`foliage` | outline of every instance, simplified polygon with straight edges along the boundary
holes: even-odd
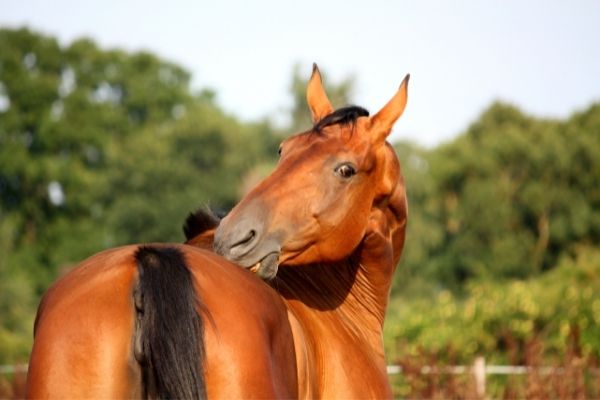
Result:
[[[91,39],[81,39],[64,46],[55,39],[26,29],[0,29],[0,364],[26,360],[31,342],[31,329],[38,299],[54,279],[80,260],[104,248],[135,242],[181,241],[180,223],[189,211],[205,203],[224,211],[233,205],[243,193],[272,168],[282,134],[266,122],[243,122],[223,112],[215,102],[214,91],[191,91],[189,72],[150,53],[100,49]],[[579,332],[583,353],[598,357],[600,350],[599,336],[600,199],[600,104],[595,104],[563,121],[534,118],[509,105],[495,102],[454,141],[429,150],[407,142],[395,144],[406,177],[410,211],[405,251],[396,274],[386,332],[386,345],[393,356],[410,355],[422,348],[442,354],[452,347],[455,360],[466,360],[481,352],[494,359],[522,358],[526,344],[535,338],[543,344],[546,358],[559,357],[569,333]],[[291,81],[290,134],[311,126],[305,99],[306,77],[295,67]],[[347,105],[354,84],[351,78],[332,84],[323,73],[327,90],[334,106]]]
[[[452,291],[460,290],[473,279],[491,279],[524,278],[541,273],[555,266],[560,257],[570,254],[579,243],[598,243],[600,239],[600,194],[597,183],[600,175],[600,103],[564,122],[541,120],[526,116],[512,106],[495,103],[464,133],[452,142],[429,151],[405,143],[397,146],[407,176],[410,211],[406,254],[402,267],[408,271],[398,275],[399,279],[416,274]],[[396,281],[395,291],[403,291],[403,281]]]
[[[217,209],[226,209],[235,204],[243,176],[259,161],[276,155],[278,138],[267,123],[243,123],[225,114],[205,91],[195,96],[189,88],[189,74],[178,66],[145,52],[134,53],[99,49],[92,40],[80,39],[62,48],[55,39],[23,29],[13,30],[2,29],[0,33],[0,254],[0,363],[26,358],[30,346],[33,315],[40,295],[60,273],[86,257],[104,248],[132,242],[157,241],[182,241],[180,223],[190,211],[206,202]]]
[[[593,247],[579,247],[574,257],[564,257],[553,270],[540,276],[526,280],[513,280],[506,282],[483,281],[473,282],[468,285],[465,296],[458,296],[445,289],[432,299],[405,300],[397,297],[389,310],[386,329],[391,359],[425,352],[438,355],[441,360],[452,354],[456,362],[469,362],[477,355],[486,353],[490,362],[520,364],[525,362],[527,345],[534,339],[542,343],[545,357],[550,360],[559,360],[565,354],[569,337],[575,334],[579,336],[580,352],[585,357],[600,358],[600,249]]]
[[[423,351],[443,360],[450,355],[458,362],[470,363],[475,355],[482,354],[492,360],[517,364],[524,362],[526,347],[535,339],[544,348],[543,357],[547,362],[560,358],[566,351],[567,337],[575,332],[580,335],[582,352],[593,359],[600,356],[599,328],[600,316],[597,312],[600,265],[600,194],[597,183],[600,177],[600,104],[596,104],[564,121],[542,120],[525,115],[513,106],[495,102],[464,133],[453,141],[433,149],[425,149],[410,143],[398,143],[395,147],[402,162],[409,200],[409,220],[405,250],[396,275],[385,335],[388,352],[397,360]]]

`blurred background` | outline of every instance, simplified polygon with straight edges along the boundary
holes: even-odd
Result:
[[[27,362],[36,307],[48,285],[78,262],[100,250],[129,243],[184,241],[181,225],[187,214],[202,205],[225,211],[274,166],[280,140],[311,125],[303,94],[313,60],[319,64],[333,105],[359,104],[375,112],[389,99],[406,73],[412,73],[408,108],[390,138],[402,162],[409,195],[410,211],[406,248],[396,274],[385,329],[385,343],[396,395],[405,398],[600,398],[600,170],[600,3],[594,1],[410,2],[372,1],[236,2],[154,1],[100,2],[4,0],[0,9],[0,397],[9,396],[23,382],[17,366]],[[471,367],[478,360],[487,365],[484,392]],[[504,373],[494,373],[494,366],[508,366]]]

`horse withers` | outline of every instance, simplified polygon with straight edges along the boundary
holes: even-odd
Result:
[[[86,260],[51,286],[41,302],[35,326],[35,338],[28,377],[28,397],[62,397],[239,398],[254,397],[283,398],[372,398],[391,397],[383,353],[382,328],[392,277],[403,247],[407,213],[405,189],[395,151],[385,140],[406,106],[408,76],[392,99],[372,117],[361,107],[347,107],[334,111],[323,89],[319,72],[315,65],[306,93],[314,125],[311,129],[283,141],[276,170],[247,195],[217,226],[217,221],[205,219],[186,245],[170,244],[134,245],[108,250]],[[214,238],[214,251],[209,247]]]

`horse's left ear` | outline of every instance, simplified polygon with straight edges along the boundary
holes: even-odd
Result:
[[[374,142],[383,141],[390,133],[392,127],[396,121],[402,114],[405,108],[407,101],[408,89],[408,85],[410,74],[407,74],[400,86],[397,92],[391,100],[375,115],[371,119],[371,134],[372,132]]]
[[[316,123],[324,117],[333,112],[333,108],[324,90],[320,73],[316,63],[313,63],[313,71],[307,87],[307,102],[311,111],[312,122]]]

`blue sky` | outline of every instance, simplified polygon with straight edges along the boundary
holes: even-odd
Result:
[[[249,1],[119,0],[91,1],[53,0],[0,0],[0,27],[27,26],[58,37],[65,44],[80,36],[89,36],[105,47],[119,47],[131,50],[150,50],[185,67],[192,73],[194,88],[210,87],[217,91],[219,103],[228,111],[247,120],[281,116],[291,102],[287,94],[293,65],[299,62],[308,77],[312,61],[316,61],[325,73],[324,80],[336,82],[351,74],[357,79],[353,101],[375,112],[389,99],[406,73],[411,72],[409,103],[404,116],[395,128],[392,139],[411,139],[426,145],[434,145],[458,135],[495,99],[508,101],[535,115],[547,117],[564,117],[600,99],[600,1],[515,1],[400,1],[382,0],[360,1],[307,1],[261,0]]]

